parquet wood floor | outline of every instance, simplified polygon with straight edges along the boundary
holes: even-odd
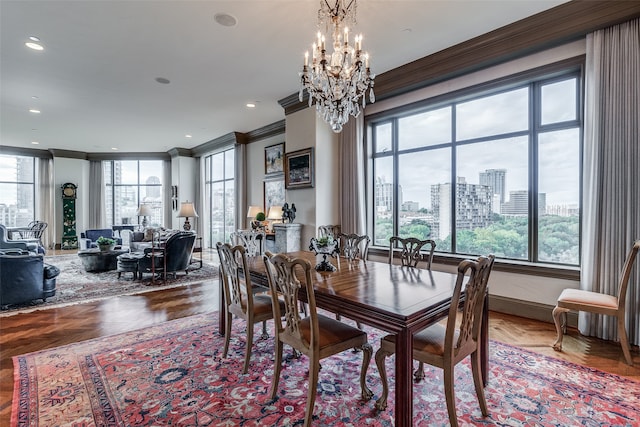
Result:
[[[14,315],[0,318],[0,426],[9,426],[13,386],[13,356],[99,337],[112,335],[141,328],[169,320],[197,314],[216,311],[218,307],[218,284],[209,282],[134,296],[123,296],[95,302]],[[553,350],[551,345],[555,337],[555,330],[552,324],[491,312],[490,317],[490,338],[529,349],[533,351],[631,378],[640,381],[640,353],[637,347],[633,348],[634,367],[626,366],[619,344],[581,336],[576,330],[570,330],[564,341],[564,351],[560,353]]]

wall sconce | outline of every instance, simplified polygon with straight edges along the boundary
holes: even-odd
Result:
[[[191,202],[186,201],[181,203],[181,206],[179,211],[177,217],[182,217],[186,218],[183,227],[184,231],[191,231],[191,225],[189,221],[189,217],[197,218],[198,216],[197,212],[195,211],[194,204]]]

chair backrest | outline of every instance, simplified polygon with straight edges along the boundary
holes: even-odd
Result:
[[[341,234],[339,236],[340,244],[343,256],[350,260],[358,259],[359,258],[365,260],[367,259],[369,245],[370,243],[370,239],[367,235],[349,234]]]
[[[12,240],[8,239],[8,233],[6,227],[0,223],[0,249],[18,249],[28,251],[30,246],[24,241],[16,240]]]
[[[393,264],[394,247],[395,248],[397,242],[401,245],[400,257],[402,266],[406,266],[417,267],[418,263],[422,257],[421,250],[424,246],[427,246],[428,252],[426,257],[427,269],[431,269],[433,259],[433,255],[436,245],[435,241],[430,239],[422,240],[412,237],[406,238],[402,238],[398,236],[393,236],[388,240],[390,241],[389,252],[389,264]]]
[[[245,246],[237,245],[232,247],[230,244],[218,242],[216,246],[220,262],[222,273],[223,286],[225,299],[227,306],[233,306],[245,314],[249,311],[253,311],[253,300],[249,282],[243,278],[243,272],[248,272]],[[245,300],[246,304],[241,303]]]
[[[264,229],[255,229],[250,230],[238,230],[230,234],[231,240],[234,245],[241,245],[245,247],[247,256],[251,256],[262,255],[264,252],[264,247],[266,236]]]
[[[168,237],[164,245],[166,261],[166,272],[173,272],[181,270],[186,270],[190,263],[196,238],[196,234],[188,231],[181,231],[175,233]]]
[[[341,232],[341,226],[339,225],[320,225],[322,226],[318,226],[318,238],[329,237],[333,237],[331,238],[337,239],[339,235]]]
[[[476,348],[479,338],[485,298],[487,293],[489,277],[492,270],[495,258],[493,254],[486,257],[480,256],[476,261],[470,260],[463,260],[458,266],[458,274],[453,294],[447,322],[445,340],[445,355],[449,352],[455,358],[461,351],[464,355],[472,353]],[[464,304],[460,314],[461,318],[458,328],[459,333],[456,340],[456,330],[458,310],[463,289],[464,284]],[[468,275],[468,280],[465,284]]]
[[[623,268],[619,279],[618,288],[618,309],[624,309],[626,302],[626,298],[628,285],[630,280],[630,276],[634,265],[635,260],[640,249],[640,240],[634,241],[634,244],[628,254]]]
[[[292,259],[284,254],[274,255],[267,251],[263,257],[271,291],[273,295],[279,295],[284,302],[285,312],[281,313],[279,304],[273,304],[273,316],[275,320],[276,339],[290,345],[305,354],[309,354],[310,351],[319,351],[319,330],[313,283],[311,277],[311,266],[309,262],[303,259],[296,258]],[[298,295],[301,288],[305,289],[307,298],[311,332],[309,342],[304,338],[301,329],[302,318],[300,317]]]

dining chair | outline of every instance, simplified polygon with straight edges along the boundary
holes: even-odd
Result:
[[[355,347],[362,350],[363,360],[360,376],[361,397],[365,400],[371,399],[373,394],[366,384],[366,373],[372,354],[372,347],[368,342],[366,333],[349,325],[317,313],[313,283],[311,277],[311,264],[304,259],[290,258],[285,254],[272,254],[268,251],[263,257],[272,294],[281,296],[284,301],[284,308],[278,304],[273,304],[273,315],[276,326],[275,364],[270,393],[271,400],[276,398],[282,366],[283,345],[286,343],[309,358],[308,392],[304,423],[305,427],[310,426],[314,408],[320,365],[320,360]],[[302,319],[297,303],[300,289],[306,294],[309,310],[308,314]]]
[[[341,233],[341,226],[339,225],[320,225],[322,226],[318,226],[318,238],[329,237],[333,237],[331,238],[337,239],[339,234]]]
[[[427,245],[429,253],[426,255],[427,269],[431,269],[433,258],[433,256],[436,245],[435,241],[431,239],[422,240],[412,237],[406,238],[402,238],[398,236],[392,236],[389,240],[389,264],[393,264],[394,250],[396,243],[399,243],[401,247],[400,254],[401,265],[406,266],[417,267],[419,262],[422,258],[421,249]]]
[[[231,333],[231,326],[234,315],[246,321],[246,338],[245,357],[243,369],[243,374],[247,374],[253,343],[253,330],[256,323],[263,322],[263,331],[262,338],[268,337],[266,329],[266,321],[273,318],[272,299],[271,295],[264,293],[257,294],[250,281],[244,278],[244,273],[249,271],[247,266],[246,251],[242,245],[233,246],[219,242],[215,245],[219,256],[222,275],[226,312],[226,321],[225,342],[223,352],[223,358],[227,357]],[[276,305],[282,305],[282,302],[275,297]]]
[[[238,230],[231,233],[231,240],[236,245],[241,245],[245,247],[247,256],[251,256],[262,255],[264,252],[264,247],[266,236],[264,229],[253,229],[249,230]]]
[[[557,333],[557,338],[553,345],[554,350],[561,351],[562,347],[563,336],[566,331],[566,319],[568,311],[584,311],[617,317],[617,328],[623,353],[627,364],[633,366],[633,360],[631,356],[628,338],[625,325],[626,303],[626,296],[631,274],[640,246],[640,240],[636,240],[629,252],[618,279],[618,292],[616,296],[585,290],[568,288],[563,290],[552,313]]]
[[[370,242],[370,238],[366,235],[350,234],[339,233],[338,237],[340,244],[342,255],[349,260],[361,259],[366,261]]]
[[[484,394],[480,355],[481,343],[480,336],[481,324],[489,277],[494,263],[494,255],[480,256],[476,261],[466,260],[459,263],[457,278],[449,310],[446,326],[436,323],[415,334],[413,338],[413,359],[443,369],[444,390],[450,424],[454,427],[458,425],[456,412],[454,382],[455,366],[469,355],[471,359],[471,368],[478,402],[483,416],[488,416],[488,411]],[[376,402],[376,409],[383,410],[387,408],[388,386],[385,364],[385,358],[395,352],[395,335],[386,335],[381,339],[380,348],[376,353],[375,360],[381,377],[383,389],[381,396]],[[422,380],[421,371],[416,373],[416,380]],[[458,310],[462,300],[462,311]]]

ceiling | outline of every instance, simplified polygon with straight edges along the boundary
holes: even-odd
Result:
[[[150,0],[113,1],[103,0],[67,1],[0,0],[0,138],[3,146],[100,152],[165,152],[173,148],[191,148],[232,132],[248,132],[284,119],[284,111],[277,101],[297,92],[304,51],[310,49],[316,30],[318,0],[244,0],[222,1]],[[567,0],[429,0],[415,1],[393,0],[359,0],[358,5],[358,28],[354,31],[363,33],[363,48],[370,53],[372,71],[379,74],[565,2]],[[238,24],[228,28],[215,22],[213,16],[224,12],[236,18]],[[24,47],[30,36],[37,36],[45,48],[40,52]],[[156,78],[169,79],[169,84],[157,83]],[[256,108],[246,108],[248,102],[255,102]]]

